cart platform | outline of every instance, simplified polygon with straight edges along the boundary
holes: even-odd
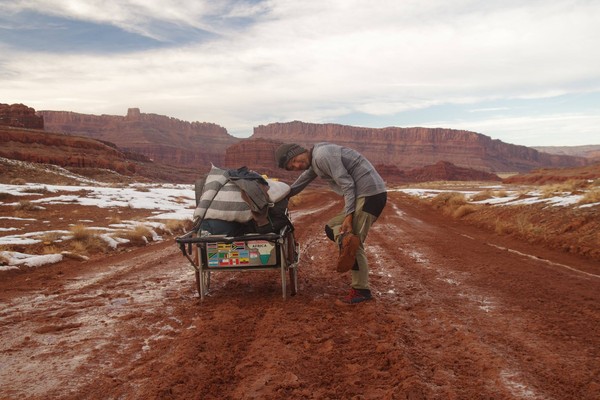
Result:
[[[297,291],[297,272],[299,256],[299,248],[293,233],[293,227],[287,225],[278,233],[271,233],[261,234],[253,233],[235,237],[216,235],[198,236],[196,232],[191,232],[175,239],[185,257],[189,260],[195,272],[197,290],[202,301],[210,289],[211,273],[216,272],[256,270],[279,270],[281,278],[282,294],[284,300],[287,296],[288,286],[287,276],[289,272],[290,295],[295,295]]]

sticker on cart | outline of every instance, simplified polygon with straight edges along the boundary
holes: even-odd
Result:
[[[226,267],[249,266],[274,265],[276,261],[275,246],[271,243],[267,241],[259,241],[245,242],[241,241],[230,243],[206,243],[206,250],[208,267]]]
[[[250,257],[252,261],[253,256],[259,258],[260,264],[264,265],[268,265],[275,264],[275,258],[276,256],[274,251],[275,247],[272,242],[266,241],[251,241],[246,244],[250,252]]]

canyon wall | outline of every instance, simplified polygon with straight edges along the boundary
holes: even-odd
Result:
[[[505,143],[475,132],[438,128],[403,128],[393,127],[376,129],[330,124],[315,124],[295,121],[287,123],[276,123],[257,126],[254,130],[253,139],[269,139],[284,142],[294,142],[306,146],[322,141],[331,142],[354,148],[363,154],[374,164],[393,165],[401,170],[417,168],[435,164],[440,161],[447,161],[458,166],[491,172],[522,172],[541,167],[555,168],[587,165],[585,158],[542,153],[532,148]]]
[[[158,162],[171,165],[205,169],[211,162],[216,165],[223,164],[226,148],[238,142],[238,139],[228,134],[225,128],[213,123],[199,122],[188,122],[160,115],[142,113],[136,108],[130,108],[125,116],[81,114],[63,111],[38,111],[38,115],[43,117],[46,131],[82,135],[115,143],[123,151],[142,154]]]

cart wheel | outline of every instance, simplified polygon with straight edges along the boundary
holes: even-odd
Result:
[[[289,269],[290,283],[290,294],[291,296],[295,296],[297,292],[297,269],[298,268],[294,267]]]

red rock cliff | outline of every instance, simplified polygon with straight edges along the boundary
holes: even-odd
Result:
[[[92,115],[61,111],[39,111],[38,115],[43,115],[46,131],[59,132],[82,135],[115,143],[122,150],[142,154],[154,160],[167,164],[179,166],[204,168],[211,163],[218,165],[223,163],[226,148],[240,140],[227,133],[226,129],[213,123],[199,122],[187,122],[161,115],[141,113],[138,108],[130,108],[126,116],[100,115]]]
[[[354,148],[366,156],[373,164],[394,165],[401,170],[417,168],[435,164],[440,161],[447,161],[458,166],[492,172],[525,171],[541,167],[558,167],[586,165],[587,161],[583,158],[547,154],[528,147],[508,144],[474,132],[439,128],[401,128],[393,127],[376,129],[330,124],[315,124],[296,121],[287,123],[275,123],[256,127],[252,138],[259,138],[275,140],[283,142],[294,142],[308,147],[316,142],[327,141]]]
[[[9,105],[0,103],[0,126],[8,126],[32,129],[44,129],[44,119],[40,116],[36,115],[35,110],[22,104],[15,104]]]
[[[10,127],[0,127],[0,157],[38,163],[58,165],[63,167],[96,168],[109,169],[127,175],[133,174],[136,170],[136,165],[132,162],[121,152],[113,146],[90,138],[44,132],[44,131]]]

